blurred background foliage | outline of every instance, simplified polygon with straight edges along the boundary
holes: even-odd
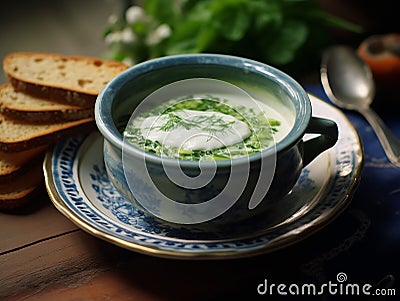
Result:
[[[124,1],[121,15],[111,15],[104,31],[104,37],[107,47],[106,57],[123,61],[130,65],[154,58],[169,55],[191,53],[217,53],[241,56],[263,62],[293,74],[305,71],[319,65],[321,50],[332,42],[327,28],[334,28],[361,35],[363,28],[357,24],[322,9],[319,1],[313,0],[146,0],[143,1]]]

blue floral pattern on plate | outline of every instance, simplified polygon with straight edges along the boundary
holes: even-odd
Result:
[[[339,140],[335,147],[323,153],[303,171],[297,183],[289,195],[281,201],[280,210],[286,210],[285,205],[296,201],[296,211],[288,212],[285,220],[274,220],[272,215],[242,223],[213,231],[187,229],[166,223],[158,219],[149,217],[136,208],[116,191],[107,176],[102,157],[102,138],[97,132],[85,137],[75,137],[57,144],[51,153],[47,155],[45,162],[46,184],[51,198],[56,207],[81,228],[94,235],[123,247],[143,253],[166,257],[195,259],[245,257],[274,250],[298,241],[322,227],[346,207],[357,184],[363,161],[362,151],[358,134],[344,115],[338,110],[324,102],[310,95],[313,107],[313,115],[334,119],[339,125]]]

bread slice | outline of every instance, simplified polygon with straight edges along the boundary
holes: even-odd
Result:
[[[69,56],[51,53],[29,52],[15,52],[6,56],[3,61],[3,68],[12,85],[19,91],[39,97],[49,99],[57,100],[81,106],[93,106],[97,96],[105,85],[113,78],[120,73],[128,68],[126,65],[120,62],[85,56]]]
[[[42,161],[40,161],[35,164],[30,165],[30,168],[24,173],[12,181],[5,183],[0,184],[0,210],[13,210],[21,207],[32,201],[37,192],[41,190],[40,188],[43,186],[44,181],[44,177],[42,167]]]
[[[33,185],[26,187],[22,187],[11,192],[7,193],[2,193],[0,190],[0,211],[7,211],[14,210],[20,208],[28,203],[32,201],[32,199],[36,196],[42,185]],[[28,176],[28,181],[30,178]]]
[[[48,144],[51,144],[76,134],[84,134],[96,129],[94,118],[87,118],[74,121],[53,123],[49,124],[36,124],[12,119],[0,113],[0,151],[5,152],[17,152]]]
[[[94,117],[94,111],[93,107],[83,107],[60,103],[60,102],[39,98],[28,94],[16,91],[10,83],[0,85],[0,112],[9,117],[30,122],[35,122],[48,123],[58,121],[68,121],[91,117]]]
[[[45,152],[48,148],[48,145],[38,147],[21,152],[5,153],[0,151],[0,184],[5,183],[11,181],[26,171],[29,167],[32,164],[39,160],[43,160]]]

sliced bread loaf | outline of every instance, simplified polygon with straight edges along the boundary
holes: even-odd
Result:
[[[10,118],[0,113],[0,151],[5,152],[17,152],[48,144],[54,143],[65,138],[78,134],[88,133],[96,128],[95,123],[93,118],[87,118],[73,121],[44,124],[40,123],[36,124],[13,119]]]
[[[0,85],[0,112],[7,116],[16,119],[34,122],[48,123],[49,122],[66,121],[75,120],[94,116],[94,112],[93,107],[83,107],[60,103],[60,102],[39,98],[28,94],[16,91],[10,83]]]
[[[17,52],[10,54],[3,59],[3,68],[11,83],[18,90],[39,97],[69,102],[67,103],[83,106],[93,106],[97,96],[101,90],[110,80],[123,71],[128,68],[124,63],[85,56],[71,56],[49,53],[23,52]]]

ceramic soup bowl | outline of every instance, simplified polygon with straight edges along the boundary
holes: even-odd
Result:
[[[338,130],[334,121],[312,116],[311,103],[305,90],[291,77],[277,69],[259,62],[232,56],[208,54],[191,54],[164,57],[144,62],[128,69],[109,82],[98,96],[95,107],[95,115],[97,126],[104,138],[104,161],[109,178],[119,192],[148,215],[180,227],[207,227],[220,224],[238,223],[246,219],[268,217],[279,205],[279,201],[293,188],[303,168],[320,154],[334,145],[338,138]],[[287,125],[286,132],[267,147],[257,151],[227,158],[195,159],[178,158],[149,151],[129,141],[125,135],[128,123],[139,116],[138,111],[142,112],[164,104],[172,99],[181,99],[197,96],[205,97],[219,95],[215,99],[235,97],[219,87],[219,83],[234,87],[243,93],[238,104],[244,110],[251,111],[255,103],[265,105],[280,116],[280,122]],[[205,141],[213,139],[222,141],[228,134],[217,127],[221,119],[217,119],[204,128],[210,130]],[[183,82],[192,82],[182,90],[173,85]],[[304,141],[303,137],[307,133],[317,134],[314,138]],[[172,138],[179,140],[180,134],[171,134]],[[217,85],[208,85],[206,81],[214,81]],[[220,136],[211,137],[211,130]],[[164,140],[156,144],[163,146]],[[159,131],[164,125],[158,125]]]

